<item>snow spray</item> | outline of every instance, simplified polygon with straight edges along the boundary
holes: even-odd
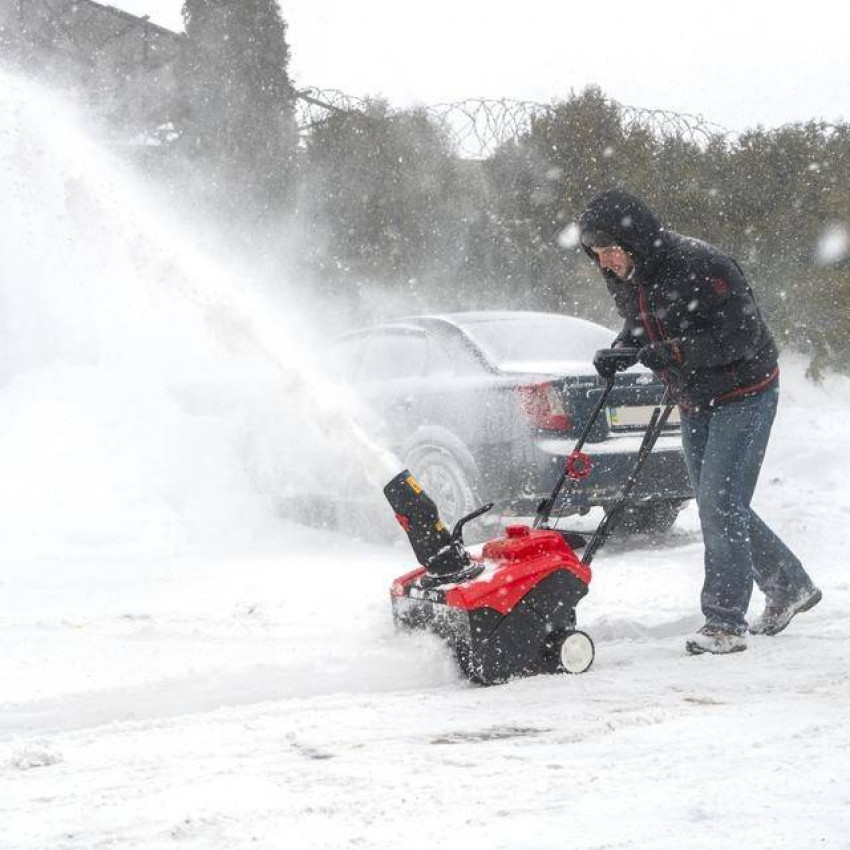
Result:
[[[0,71],[0,315],[0,547],[7,554],[67,553],[69,548],[103,546],[172,551],[200,541],[251,538],[278,527],[277,504],[289,486],[334,469],[342,456],[358,464],[364,477],[380,489],[403,466],[392,454],[371,442],[351,416],[345,391],[309,369],[304,353],[303,321],[290,305],[280,310],[246,285],[251,269],[227,268],[193,247],[190,232],[84,129],[72,108],[31,82]]]

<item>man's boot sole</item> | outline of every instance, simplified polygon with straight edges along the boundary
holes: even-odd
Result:
[[[798,614],[805,612],[813,608],[822,600],[822,591],[816,588],[816,592],[804,603],[794,610],[791,617],[779,628],[755,633],[756,634],[762,634],[768,636],[774,636],[782,632]]]

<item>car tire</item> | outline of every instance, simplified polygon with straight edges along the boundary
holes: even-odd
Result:
[[[647,534],[654,537],[659,537],[668,533],[674,524],[681,507],[681,502],[661,501],[647,503],[626,505],[617,524],[618,531],[625,534]]]
[[[412,472],[428,495],[436,504],[441,518],[448,528],[452,529],[457,520],[473,511],[482,504],[478,491],[478,471],[471,456],[463,457],[463,453],[457,450],[453,451],[444,446],[433,444],[417,446],[407,452],[404,459],[405,465]],[[492,522],[485,516],[464,526],[464,542],[473,544],[493,537]]]

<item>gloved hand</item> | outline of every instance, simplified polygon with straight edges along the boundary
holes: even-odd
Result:
[[[617,372],[626,370],[637,362],[637,350],[629,347],[598,349],[594,355],[593,364],[598,374],[604,379],[611,379]]]
[[[637,354],[637,358],[640,363],[655,372],[659,373],[671,368],[681,368],[681,354],[676,340],[669,340],[662,342],[654,342],[640,348]]]

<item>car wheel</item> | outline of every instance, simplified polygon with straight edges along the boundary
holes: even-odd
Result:
[[[650,503],[626,505],[617,524],[620,531],[627,534],[640,533],[656,536],[661,536],[669,532],[674,524],[680,510],[681,502],[658,501]]]
[[[481,505],[476,486],[477,473],[471,458],[461,461],[450,451],[442,447],[428,445],[411,450],[405,457],[405,463],[437,506],[441,518],[450,531],[458,520]],[[464,527],[464,538],[467,543],[480,542],[492,536],[491,523],[486,523],[486,514],[483,520],[476,520]]]

